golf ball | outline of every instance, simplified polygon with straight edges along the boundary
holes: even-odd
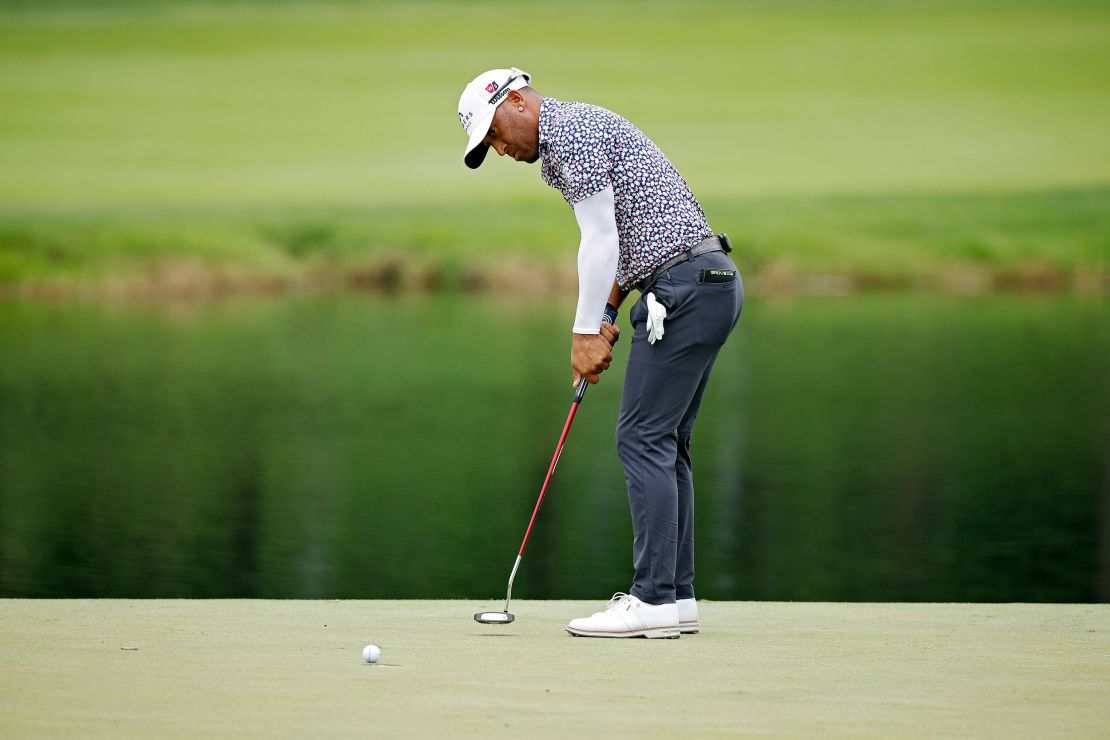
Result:
[[[371,644],[366,646],[365,646],[362,652],[362,656],[365,661],[369,663],[376,663],[379,659],[381,655],[381,651],[378,646]]]

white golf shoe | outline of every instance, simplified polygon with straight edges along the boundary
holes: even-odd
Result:
[[[693,597],[688,599],[681,599],[677,601],[677,606],[679,618],[679,627],[682,634],[696,634],[699,630],[698,612],[696,600]]]
[[[677,604],[649,605],[632,595],[618,592],[610,600],[605,611],[595,613],[591,617],[574,619],[565,628],[571,635],[593,637],[621,637],[676,638],[680,636]]]

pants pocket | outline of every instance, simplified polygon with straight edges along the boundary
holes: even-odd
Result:
[[[700,285],[710,287],[708,286],[730,287],[734,285],[738,279],[738,270],[734,269],[712,268],[705,268],[698,271],[696,281]]]

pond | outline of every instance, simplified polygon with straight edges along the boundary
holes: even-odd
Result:
[[[242,299],[166,305],[6,304],[0,311],[0,596],[41,597],[498,598],[503,588],[571,400],[567,333],[574,306],[542,298],[505,300],[467,295],[404,297],[346,294]],[[878,295],[749,299],[740,323],[717,363],[694,436],[698,596],[715,600],[1110,601],[1110,351],[1105,308],[1097,297]],[[586,395],[513,588],[518,598],[605,598],[631,582],[631,527],[613,433],[630,330],[625,315],[614,368]]]

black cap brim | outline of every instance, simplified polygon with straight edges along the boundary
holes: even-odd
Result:
[[[490,146],[484,144],[480,144],[466,154],[464,158],[465,164],[471,169],[476,169],[482,164]]]

